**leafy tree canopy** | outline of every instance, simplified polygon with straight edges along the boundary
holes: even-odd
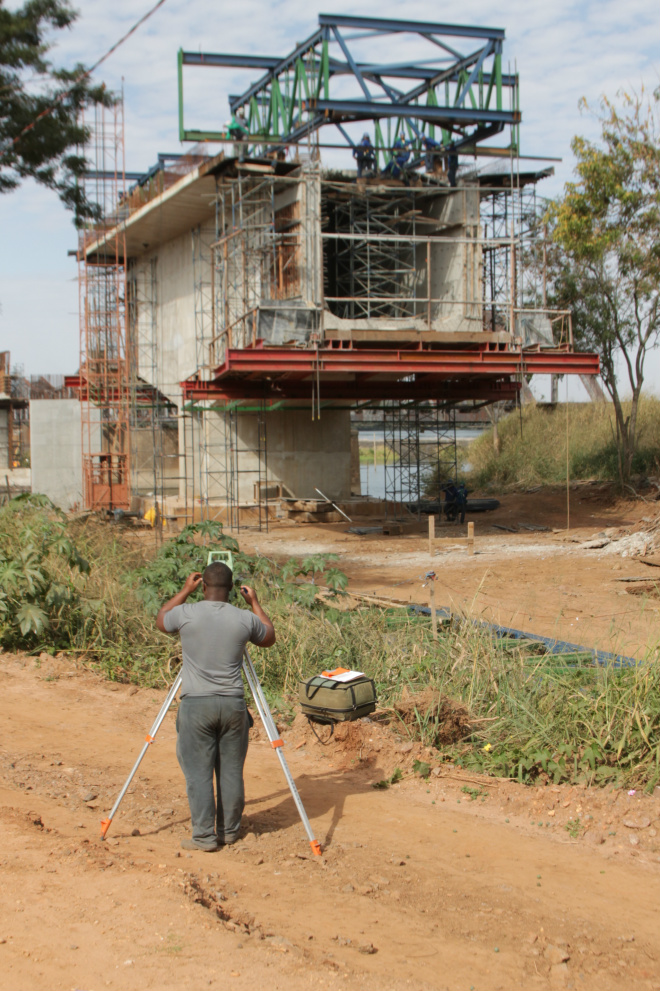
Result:
[[[603,97],[600,108],[601,140],[595,143],[578,136],[573,139],[572,148],[577,160],[576,181],[566,184],[563,197],[552,204],[547,216],[558,251],[552,254],[552,303],[572,309],[576,341],[581,347],[599,352],[603,380],[615,407],[622,483],[628,484],[637,441],[637,408],[644,381],[645,361],[649,350],[660,344],[660,90],[650,98],[642,94],[622,94],[617,104]],[[624,412],[621,395],[630,389],[632,405]],[[620,384],[616,373],[623,364],[627,380]]]
[[[113,99],[103,86],[92,86],[81,64],[68,69],[55,68],[48,59],[54,33],[69,28],[77,18],[77,12],[64,0],[30,0],[12,11],[0,0],[0,194],[14,190],[27,176],[57,192],[67,208],[75,212],[76,220],[95,215],[95,210],[86,200],[78,180],[88,166],[81,151],[89,132],[80,123],[80,110],[92,103],[112,104]]]

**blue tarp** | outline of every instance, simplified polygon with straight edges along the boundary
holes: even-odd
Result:
[[[541,644],[545,647],[548,653],[555,654],[581,653],[590,654],[596,665],[609,665],[617,667],[637,666],[640,662],[634,658],[603,651],[556,639],[494,624],[483,622],[474,622],[479,626],[492,632],[494,636],[501,638],[519,639]],[[410,605],[408,610],[414,613],[431,616],[431,608],[416,605]],[[436,615],[443,619],[451,618],[451,611],[447,608],[436,609]]]

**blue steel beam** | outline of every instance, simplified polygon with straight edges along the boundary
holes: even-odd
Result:
[[[274,70],[279,64],[281,59],[276,57],[212,53],[182,52],[182,63],[186,65],[247,68],[254,68],[266,70]]]
[[[330,27],[336,26],[390,33],[409,33],[451,36],[470,38],[496,39],[505,40],[505,29],[425,22],[359,17],[344,15],[333,15],[319,14],[319,25]]]
[[[428,82],[435,81],[444,81],[457,82],[460,70],[458,63],[453,65],[443,73],[439,73],[437,68],[426,68],[425,66],[401,63],[387,64],[378,64],[355,62],[364,78],[385,75],[394,78],[424,80]],[[203,53],[183,53],[183,63],[200,67],[223,67],[272,69],[277,67],[281,60],[277,57],[245,55],[235,55]],[[348,63],[329,57],[329,75],[353,75],[352,71]],[[516,75],[502,73],[501,78],[503,86],[509,87],[516,85]],[[494,77],[488,72],[483,72],[482,77],[483,84],[488,86]],[[230,102],[242,99],[238,93],[229,96]],[[469,67],[473,62],[469,56],[465,61],[465,67]],[[480,54],[476,52],[475,59]]]
[[[337,42],[342,50],[350,68],[357,79],[368,101],[372,99],[372,95],[366,85],[363,78],[360,70],[356,64],[341,34],[337,28],[333,26],[333,33]]]
[[[478,110],[454,106],[432,106],[402,103],[390,104],[373,101],[349,100],[314,100],[314,107],[322,113],[331,112],[357,120],[412,116],[439,125],[448,122],[454,122],[515,124],[521,119],[518,111]]]
[[[486,54],[491,54],[490,49],[486,45],[485,47],[463,58],[448,69],[437,72],[423,84],[411,90],[402,97],[402,102],[408,102],[424,94],[431,86],[434,87],[446,81],[460,81],[463,72],[472,66],[476,63],[483,62]],[[470,88],[465,87],[465,92]]]

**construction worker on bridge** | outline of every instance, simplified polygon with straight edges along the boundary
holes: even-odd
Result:
[[[356,160],[357,164],[357,178],[361,178],[365,173],[372,174],[376,171],[376,154],[368,133],[364,133],[361,140],[353,149],[353,156]]]
[[[160,608],[156,622],[161,632],[180,634],[183,659],[181,697],[177,718],[177,757],[185,777],[192,824],[192,838],[182,840],[182,848],[211,851],[235,842],[238,837],[245,803],[243,769],[248,747],[249,716],[245,702],[242,675],[243,652],[248,641],[263,648],[272,646],[276,639],[273,624],[262,608],[253,589],[243,585],[240,592],[251,611],[235,607],[228,602],[233,582],[232,570],[224,563],[214,562],[206,567],[203,573],[195,572],[188,577],[182,589]],[[187,605],[187,598],[202,584],[204,600]],[[214,793],[214,776],[216,781],[217,802]]]
[[[383,174],[389,174],[394,179],[406,179],[406,165],[410,158],[412,143],[402,135],[395,140],[392,150],[392,157],[386,166],[383,170]]]

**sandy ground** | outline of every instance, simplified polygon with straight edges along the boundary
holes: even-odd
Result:
[[[566,530],[566,493],[561,491],[504,496],[499,510],[475,515],[475,555],[467,555],[466,526],[443,523],[437,527],[433,558],[429,554],[427,520],[399,536],[349,534],[349,524],[302,525],[274,522],[266,534],[244,530],[237,534],[241,547],[279,558],[325,552],[339,554],[338,566],[348,574],[352,590],[428,605],[428,589],[423,586],[423,577],[431,568],[437,573],[435,604],[459,610],[475,618],[628,656],[641,657],[649,648],[655,652],[660,641],[659,596],[631,595],[636,584],[622,580],[633,577],[660,580],[660,570],[645,566],[643,560],[660,561],[660,552],[639,558],[626,549],[626,542],[588,550],[580,546],[601,532],[613,530],[620,534],[646,527],[645,521],[656,521],[660,510],[658,503],[612,501],[601,486],[579,486],[570,493],[570,529]],[[513,534],[495,526],[519,527],[523,524],[548,527],[548,531],[519,531]],[[377,521],[366,518],[355,521],[360,526],[374,526]]]
[[[212,987],[288,989],[345,988],[393,991],[439,989],[582,988],[594,991],[660,988],[659,912],[660,892],[660,789],[653,796],[564,786],[528,788],[437,765],[427,782],[411,774],[415,756],[434,762],[433,755],[372,721],[340,730],[327,748],[311,737],[301,717],[283,732],[287,757],[325,855],[313,858],[277,762],[261,730],[254,731],[246,769],[246,835],[236,846],[213,854],[187,853],[178,846],[189,829],[184,785],[174,754],[174,718],[168,717],[104,843],[99,838],[99,820],[107,814],[162,701],[163,693],[109,684],[67,660],[0,655],[0,814],[3,897],[0,912],[0,988],[15,991]],[[496,514],[477,518],[477,555],[469,558],[458,527],[444,528],[432,564],[440,577],[437,601],[503,622],[630,654],[655,641],[655,597],[630,595],[613,579],[653,571],[639,560],[578,545],[606,528],[626,533],[657,513],[646,504],[610,504],[576,494],[571,531],[511,533],[492,528],[493,522],[564,525],[561,494],[511,497]],[[352,536],[341,526],[274,525],[268,534],[240,534],[241,545],[281,556],[336,549],[355,589],[424,602],[427,594],[418,576],[430,568],[427,541],[419,532],[394,537]],[[405,772],[402,782],[382,792],[371,787],[398,766]]]
[[[660,988],[660,954],[657,941],[660,888],[660,788],[654,796],[564,787],[529,788],[463,773],[444,764],[425,781],[408,773],[414,756],[430,756],[376,723],[360,723],[325,749],[297,722],[285,733],[286,753],[325,856],[313,858],[272,750],[261,731],[254,734],[247,765],[246,835],[236,846],[214,854],[180,852],[179,841],[189,832],[186,799],[174,752],[174,719],[167,719],[103,844],[98,824],[113,802],[163,695],[110,684],[61,660],[45,660],[0,656],[3,739],[0,766],[3,898],[0,913],[0,988],[25,990],[54,989],[229,987],[403,989],[579,988],[594,989]],[[384,792],[372,788],[395,764],[404,770],[404,780]],[[577,820],[582,824],[578,840],[570,835]]]

